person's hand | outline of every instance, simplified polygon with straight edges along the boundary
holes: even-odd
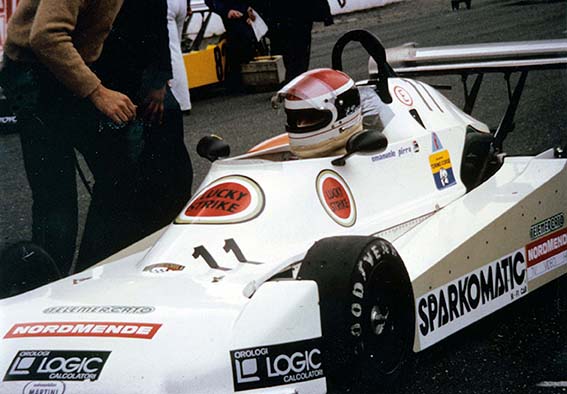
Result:
[[[231,19],[237,19],[242,17],[243,15],[240,11],[231,9],[228,13],[228,18]]]
[[[143,111],[142,117],[144,121],[153,124],[161,124],[163,119],[164,107],[164,101],[166,93],[166,86],[160,89],[150,90],[145,98],[143,106],[144,106]]]
[[[105,88],[101,83],[88,97],[98,110],[117,124],[121,124],[126,123],[134,119],[136,115],[136,107],[127,96],[119,92]]]
[[[252,22],[255,21],[256,17],[254,11],[252,7],[248,7],[247,11],[248,17],[248,19],[252,21]]]

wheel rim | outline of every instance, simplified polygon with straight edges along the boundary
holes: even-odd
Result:
[[[367,303],[367,325],[363,339],[363,350],[366,355],[383,374],[391,374],[398,370],[401,365],[407,350],[407,322],[403,312],[405,307],[404,302],[405,298],[402,292],[394,284],[398,281],[392,280],[393,271],[376,268],[369,281],[369,295]]]

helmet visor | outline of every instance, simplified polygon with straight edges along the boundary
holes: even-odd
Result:
[[[333,114],[331,111],[324,109],[309,108],[307,109],[287,109],[285,110],[287,118],[286,131],[293,133],[305,133],[322,129],[331,123],[333,119]]]

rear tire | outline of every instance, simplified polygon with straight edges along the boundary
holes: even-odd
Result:
[[[471,9],[471,6],[472,0],[466,0],[465,3],[466,3],[466,7],[467,9]]]
[[[56,264],[46,251],[36,244],[29,242],[20,242],[7,247],[0,256],[0,299],[14,296],[34,289],[61,278],[62,277]]]
[[[323,359],[329,383],[342,388],[356,386],[390,386],[395,382],[409,353],[413,343],[415,322],[413,296],[409,277],[401,259],[391,244],[382,239],[370,237],[335,237],[321,240],[309,250],[301,266],[298,278],[317,281],[319,291],[321,321],[325,353]]]

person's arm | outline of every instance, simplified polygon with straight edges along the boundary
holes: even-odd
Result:
[[[43,0],[39,3],[30,36],[30,45],[39,61],[47,67],[54,75],[60,81],[72,92],[80,97],[89,97],[96,107],[115,122],[122,122],[133,119],[135,115],[135,107],[128,97],[120,93],[105,88],[99,79],[89,68],[73,44],[72,34],[75,30],[79,14],[86,6],[84,0]]]

